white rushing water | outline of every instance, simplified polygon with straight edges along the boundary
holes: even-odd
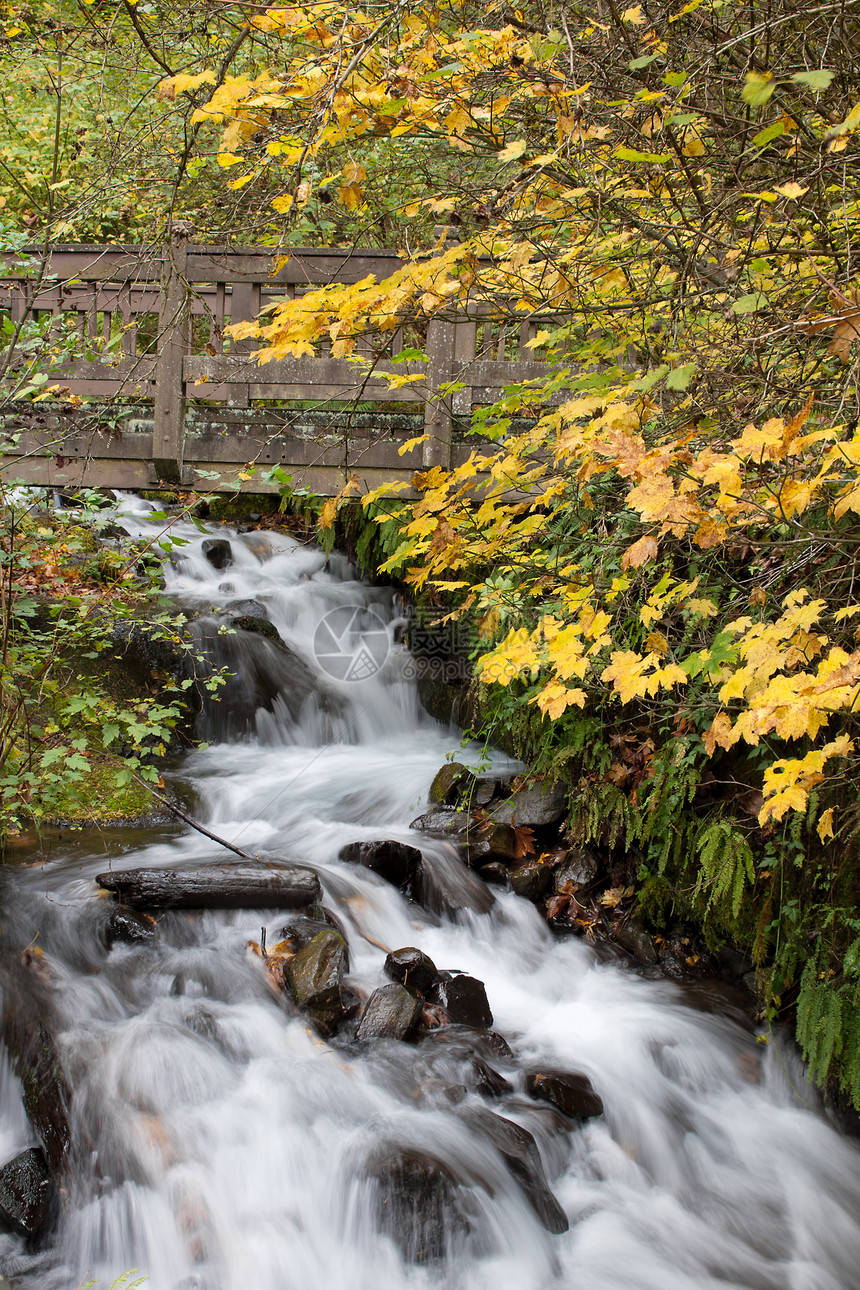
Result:
[[[471,879],[442,844],[410,830],[409,822],[425,810],[430,779],[449,754],[498,774],[514,768],[497,754],[491,764],[420,710],[395,624],[402,610],[391,591],[356,583],[347,564],[281,535],[217,533],[230,539],[234,563],[218,573],[200,552],[201,535],[188,523],[166,574],[168,591],[210,605],[257,600],[316,682],[292,684],[234,738],[219,738],[185,757],[177,778],[194,790],[196,813],[211,829],[247,851],[313,866],[349,940],[351,985],[365,995],[383,982],[384,947],[420,946],[440,968],[465,970],[485,983],[497,1030],[513,1048],[517,1061],[495,1063],[514,1087],[498,1099],[472,1091],[454,1105],[450,1086],[462,1084],[463,1053],[443,1042],[381,1043],[363,1050],[324,1042],[272,987],[248,940],[278,941],[285,915],[239,911],[169,914],[154,945],[105,947],[99,933],[107,915],[93,878],[108,867],[177,866],[224,859],[224,850],[192,830],[166,825],[135,851],[95,830],[43,864],[6,875],[4,938],[15,950],[37,937],[60,1024],[58,1045],[72,1085],[77,1148],[57,1230],[45,1249],[31,1251],[18,1237],[0,1237],[0,1268],[23,1290],[72,1290],[90,1275],[106,1286],[120,1272],[137,1266],[155,1290],[553,1290],[855,1290],[860,1280],[860,1155],[806,1103],[813,1099],[798,1069],[738,1022],[692,1009],[679,988],[603,963],[583,941],[555,939],[530,903],[501,893],[490,912],[443,919],[427,913],[368,871],[336,861],[343,844],[382,836],[418,844],[447,887],[466,892]],[[444,1257],[409,1263],[378,1217],[376,1184],[367,1178],[369,1163],[394,1150],[422,1152],[445,1164],[455,1200]],[[563,1236],[548,1233],[500,1156],[467,1113],[484,1105],[534,1133],[549,1182],[571,1225]],[[577,1126],[517,1088],[518,1067],[537,1062],[585,1073],[604,1101],[605,1114]],[[332,674],[344,660],[321,658],[320,620],[370,608],[387,624],[388,641],[370,640],[370,664],[353,651],[365,679],[343,680]],[[2,1159],[31,1142],[15,1077],[1,1064]],[[257,680],[284,666],[277,649],[255,638]],[[153,533],[145,504],[126,501],[124,521],[131,531]]]

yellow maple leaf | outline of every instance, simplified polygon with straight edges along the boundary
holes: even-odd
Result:
[[[621,571],[638,568],[648,560],[656,558],[658,551],[658,542],[653,536],[645,535],[625,550],[621,557]]]
[[[821,841],[823,842],[828,838],[834,837],[833,820],[834,822],[834,808],[828,808],[821,816],[816,826],[816,830]]]
[[[556,719],[570,706],[584,707],[587,697],[585,691],[579,688],[571,689],[556,682],[550,682],[540,693],[535,700],[539,709],[552,720]]]

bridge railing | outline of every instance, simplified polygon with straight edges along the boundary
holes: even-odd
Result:
[[[256,318],[264,307],[322,285],[357,282],[372,274],[380,281],[403,265],[394,252],[300,248],[281,254],[271,249],[197,246],[179,235],[167,246],[54,246],[36,278],[9,265],[0,275],[0,308],[15,322],[25,315],[73,315],[80,348],[87,355],[51,374],[70,394],[87,400],[152,402],[151,430],[107,444],[72,440],[71,457],[149,463],[151,480],[188,484],[196,466],[233,466],[256,458],[291,465],[307,464],[308,450],[293,447],[271,405],[314,405],[334,415],[360,398],[363,407],[414,407],[427,435],[419,460],[396,461],[400,473],[435,464],[448,465],[456,455],[455,427],[468,421],[473,407],[495,401],[504,387],[548,374],[548,364],[536,360],[528,344],[544,321],[534,319],[512,326],[489,319],[477,306],[454,319],[431,319],[421,331],[379,333],[359,338],[358,353],[371,362],[369,375],[319,344],[313,354],[259,365],[251,355],[255,342],[231,340],[227,328],[233,323]],[[423,372],[425,380],[391,391],[388,380],[373,376],[373,364],[381,359],[384,367],[405,350],[424,349],[427,361],[403,363],[397,370]],[[362,447],[364,466],[381,469],[395,465],[390,449]],[[91,477],[120,472],[117,467],[89,471]],[[416,418],[408,417],[409,433],[415,435]]]

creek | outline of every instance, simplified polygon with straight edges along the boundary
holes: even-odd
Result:
[[[74,833],[42,863],[4,870],[3,952],[6,965],[35,943],[56,1020],[55,1040],[71,1090],[72,1159],[53,1233],[41,1243],[0,1236],[0,1268],[18,1290],[73,1290],[89,1275],[106,1287],[123,1270],[138,1267],[152,1290],[681,1290],[856,1290],[860,1260],[860,1154],[825,1118],[790,1048],[762,1042],[742,1016],[602,958],[585,940],[554,937],[530,902],[498,890],[492,903],[447,843],[412,831],[435,771],[453,754],[489,778],[519,769],[503,755],[468,746],[421,710],[400,632],[403,609],[392,591],[358,582],[349,564],[283,535],[217,530],[232,548],[229,568],[213,569],[193,524],[172,530],[186,541],[165,563],[166,590],[187,604],[262,609],[290,650],[246,631],[215,638],[216,663],[228,662],[236,677],[204,718],[208,746],[187,754],[171,775],[205,826],[247,852],[313,868],[349,943],[349,985],[362,998],[384,983],[385,948],[420,947],[440,969],[466,972],[484,983],[501,1044],[491,1049],[469,1029],[445,1025],[414,1042],[325,1040],[273,985],[252,941],[278,944],[289,910],[170,910],[149,943],[106,945],[104,929],[111,907],[94,880],[98,873],[141,866],[175,869],[226,859],[220,846],[181,824],[142,831]],[[435,893],[435,914],[368,870],[337,859],[345,844],[383,838],[419,846]],[[547,1182],[566,1217],[567,1230],[551,1232],[483,1117],[491,1112],[532,1133]],[[527,1095],[522,1072],[537,1066],[584,1074],[603,1101],[603,1114],[578,1121]],[[34,1144],[16,1077],[5,1059],[0,1066],[0,1159]],[[155,533],[147,504],[127,497],[119,518],[132,535]],[[19,1007],[14,972],[3,969],[3,1009]],[[501,1078],[492,1088],[474,1078],[476,1051]]]

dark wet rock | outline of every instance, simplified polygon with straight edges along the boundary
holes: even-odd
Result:
[[[332,914],[330,919],[323,916],[301,916],[291,920],[279,930],[280,943],[287,942],[294,955],[306,947],[313,938],[323,932],[334,930],[344,941],[344,971],[349,972],[349,954],[347,940],[342,924]]]
[[[448,917],[455,917],[465,909],[480,914],[487,913],[496,901],[486,885],[469,872],[458,859],[433,856],[425,858],[416,874],[413,886],[413,898],[425,908],[436,914]]]
[[[512,890],[518,895],[529,900],[536,901],[543,895],[550,883],[552,875],[550,868],[536,860],[532,860],[512,868],[510,872],[510,881]]]
[[[106,938],[109,948],[116,944],[132,944],[153,942],[157,931],[156,919],[147,914],[119,904],[113,911],[106,927]]]
[[[375,990],[368,1001],[356,1031],[356,1039],[360,1042],[382,1039],[403,1040],[411,1034],[417,1024],[422,1008],[422,1002],[401,984],[393,983]]]
[[[461,1024],[477,1028],[490,1028],[493,1023],[493,1016],[487,999],[485,987],[482,982],[466,974],[446,975],[433,987],[428,996],[428,1001],[443,1010],[453,1024]]]
[[[61,1175],[65,1167],[71,1140],[69,1116],[70,1092],[54,1041],[47,1027],[39,1017],[43,1010],[39,1000],[27,991],[13,1009],[10,1005],[4,1015],[4,1038],[13,1058],[15,1069],[22,1083],[23,1103],[30,1124],[43,1149],[48,1166],[53,1176]]]
[[[460,843],[471,832],[477,833],[480,826],[469,811],[439,805],[433,810],[413,820],[410,827],[419,832],[424,832],[436,837],[449,839]]]
[[[397,887],[403,887],[414,879],[422,858],[420,850],[407,844],[391,840],[376,840],[350,843],[342,848],[338,854],[338,859],[345,863],[358,864],[376,873],[386,881]]]
[[[543,1226],[553,1234],[560,1234],[568,1230],[569,1225],[566,1215],[549,1187],[534,1137],[519,1125],[480,1106],[469,1106],[457,1113],[478,1133],[493,1145],[503,1158]]]
[[[580,1073],[542,1067],[534,1067],[525,1072],[525,1088],[531,1097],[548,1102],[570,1117],[584,1119],[603,1114],[603,1103],[595,1092],[588,1077]]]
[[[392,951],[387,955],[383,969],[386,975],[411,991],[426,995],[437,982],[440,975],[434,963],[425,953],[414,947],[405,947]]]
[[[472,1058],[471,1065],[474,1076],[473,1090],[486,1096],[498,1097],[513,1092],[513,1085],[480,1055],[476,1054]]]
[[[241,614],[231,618],[231,626],[238,630],[252,634],[259,635],[274,641],[281,642],[281,636],[274,624],[266,618],[262,616],[246,614]]]
[[[467,847],[467,856],[471,866],[481,866],[498,860],[504,862],[514,862],[521,856],[521,849],[514,828],[509,824],[495,822],[488,827],[479,828],[469,835]]]
[[[501,861],[493,861],[488,864],[481,867],[479,872],[484,881],[493,885],[498,885],[503,887],[507,887],[509,882],[509,871],[507,866]]]
[[[222,608],[224,613],[235,618],[245,616],[256,618],[268,619],[267,609],[261,601],[251,598],[231,601]],[[231,588],[225,584],[219,587],[219,591],[230,593]]]
[[[405,1261],[420,1264],[438,1261],[447,1253],[451,1239],[469,1230],[469,1223],[458,1200],[459,1187],[451,1172],[442,1162],[425,1152],[411,1149],[393,1147],[368,1164],[365,1175],[375,1183],[375,1208],[379,1229],[391,1238]]]
[[[725,975],[734,979],[741,979],[754,969],[753,961],[744,953],[728,945],[724,945],[716,952],[716,960],[720,968]]]
[[[632,919],[617,928],[614,937],[616,943],[626,950],[635,958],[642,963],[650,965],[658,963],[659,957],[656,946],[652,936],[637,919]]]
[[[134,909],[201,908],[300,908],[320,900],[321,888],[317,875],[309,869],[263,861],[203,865],[180,869],[140,869],[102,873],[95,878],[99,885],[114,893],[120,902]]]
[[[429,793],[430,802],[440,805],[455,805],[462,800],[470,802],[478,786],[478,782],[474,774],[465,766],[457,762],[449,762],[438,771],[432,782]]]
[[[232,565],[233,561],[231,545],[227,539],[205,539],[201,546],[202,553],[211,566],[218,570],[222,570]]]
[[[51,1207],[52,1189],[48,1168],[41,1148],[30,1148],[20,1153],[0,1168],[0,1224],[26,1237],[35,1236],[45,1224]]]
[[[198,732],[201,737],[217,739],[257,731],[257,712],[282,712],[293,720],[297,719],[308,697],[315,692],[321,703],[337,706],[336,696],[319,689],[317,677],[304,659],[282,641],[259,633],[224,629],[228,621],[222,615],[195,619],[188,627],[189,640],[200,657],[192,660],[193,690],[202,713]],[[214,676],[219,677],[213,696],[206,688]]]
[[[355,1008],[355,996],[344,987],[343,976],[346,969],[347,947],[342,937],[332,929],[328,928],[315,936],[295,955],[284,963],[284,981],[298,1008],[309,1016],[324,1036],[330,1036]]]
[[[553,883],[555,892],[559,894],[569,893],[572,889],[586,887],[596,880],[601,868],[601,862],[597,853],[590,849],[569,851],[562,864],[555,869]]]
[[[509,797],[491,806],[488,811],[495,819],[518,826],[541,827],[556,823],[565,815],[567,808],[567,791],[564,785],[559,783],[549,787],[544,781],[539,781],[519,790]]]
[[[479,779],[477,783],[475,790],[470,803],[474,807],[485,807],[492,801],[498,791],[500,786],[499,781],[492,779]]]

